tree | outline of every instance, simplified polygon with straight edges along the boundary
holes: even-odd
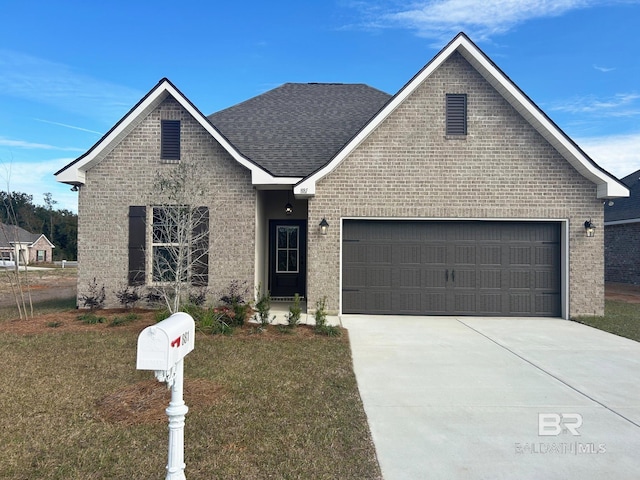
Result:
[[[157,172],[150,201],[152,205],[151,220],[152,243],[149,253],[152,259],[152,277],[154,293],[160,296],[171,313],[179,311],[181,306],[196,289],[204,289],[208,284],[208,262],[210,245],[209,230],[209,206],[193,205],[194,200],[208,197],[205,180],[206,174],[200,166],[186,162],[180,162],[169,169]]]
[[[54,218],[53,210],[53,206],[58,203],[55,199],[54,201],[50,192],[48,192],[43,194],[45,204],[49,212],[49,239],[53,239],[53,216]]]

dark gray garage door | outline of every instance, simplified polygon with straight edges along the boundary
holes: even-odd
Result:
[[[433,221],[405,221],[345,220],[343,231],[343,313],[438,315],[551,316],[561,316],[560,276],[560,224],[556,222]]]

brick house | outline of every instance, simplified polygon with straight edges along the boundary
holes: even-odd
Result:
[[[151,253],[154,197],[151,189],[153,172],[175,168],[176,162],[205,162],[210,190],[194,201],[208,210],[210,256],[198,279],[213,292],[220,291],[234,279],[268,287],[274,297],[305,296],[311,311],[320,298],[326,297],[328,310],[335,313],[525,316],[569,316],[604,313],[604,251],[602,234],[586,237],[585,221],[603,225],[603,200],[628,196],[628,189],[594,162],[543,113],[468,37],[460,33],[393,97],[365,85],[321,84],[287,84],[206,118],[170,81],[163,79],[89,151],[56,173],[58,181],[79,187],[79,291],[96,276],[112,291],[132,280],[132,265],[136,266],[138,282],[150,285],[153,281]]]
[[[0,223],[0,261],[8,265],[15,265],[16,260],[20,266],[21,265],[52,262],[52,250],[54,246],[44,234],[37,234],[31,233],[19,226]]]
[[[623,178],[622,182],[630,189],[630,197],[616,200],[613,205],[605,207],[604,237],[605,241],[605,281],[610,282],[640,285],[640,169]]]

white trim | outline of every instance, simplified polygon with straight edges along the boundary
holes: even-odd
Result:
[[[310,197],[315,195],[316,183],[331,172],[348,156],[401,104],[453,54],[457,51],[517,110],[579,173],[597,185],[597,198],[616,198],[629,196],[629,190],[612,176],[602,171],[527,97],[520,90],[515,84],[498,69],[484,53],[463,34],[461,33],[448,45],[406,85],[391,100],[328,164],[306,178],[294,187],[294,195],[302,197]]]
[[[622,225],[627,224],[640,223],[640,218],[635,218],[633,219],[620,220],[614,221],[604,222],[604,226]]]
[[[560,297],[561,315],[563,319],[570,319],[569,305],[570,287],[569,275],[570,269],[569,246],[569,219],[565,218],[500,218],[488,217],[484,218],[466,217],[383,217],[375,216],[371,217],[345,216],[340,218],[339,255],[339,296],[338,315],[343,316],[343,233],[345,220],[403,221],[473,221],[512,222],[525,222],[530,223],[543,222],[560,223],[561,237],[560,265],[561,285]]]
[[[245,157],[194,107],[192,103],[167,80],[165,78],[104,137],[82,157],[74,163],[68,165],[56,174],[56,181],[76,185],[85,183],[85,172],[93,166],[103,160],[144,118],[169,96],[174,98],[238,163],[251,171],[253,184],[276,184],[281,183],[281,179],[274,177],[266,171]],[[290,178],[291,184],[295,178]]]

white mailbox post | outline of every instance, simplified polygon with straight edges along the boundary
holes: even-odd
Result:
[[[195,324],[193,318],[186,313],[178,312],[157,324],[145,328],[138,337],[137,354],[137,370],[153,370],[157,379],[162,382],[166,382],[171,390],[171,400],[166,412],[169,418],[169,448],[166,480],[185,480],[184,445],[184,435],[185,415],[189,411],[183,400],[183,385],[184,357],[193,350],[195,338]]]

